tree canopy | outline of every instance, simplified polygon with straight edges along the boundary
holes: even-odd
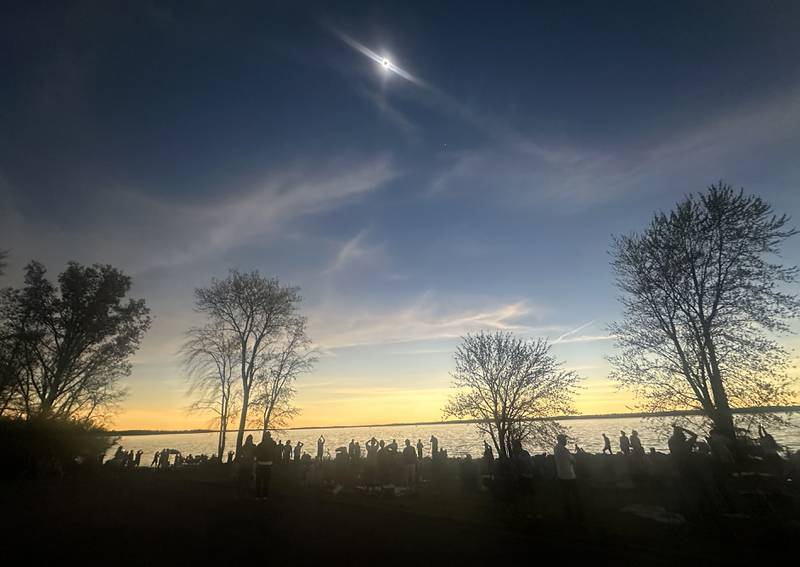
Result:
[[[625,317],[609,327],[621,352],[611,358],[614,379],[636,393],[647,411],[694,408],[702,410],[720,429],[733,436],[733,420],[730,408],[788,404],[793,396],[787,352],[775,339],[777,334],[789,331],[788,321],[800,313],[800,302],[790,287],[797,282],[798,267],[786,267],[775,261],[783,241],[797,234],[786,215],[778,215],[760,198],[719,182],[700,195],[689,195],[668,213],[658,212],[644,231],[614,238],[612,263]]]
[[[43,416],[102,421],[117,402],[124,398],[125,392],[119,385],[120,378],[129,375],[131,370],[130,357],[138,349],[142,337],[150,325],[149,311],[142,299],[126,299],[131,285],[131,279],[113,266],[105,265],[83,266],[72,261],[59,276],[57,286],[47,280],[44,265],[32,261],[25,269],[24,286],[20,289],[5,289],[2,299],[2,357],[4,381],[3,413],[26,417]]]
[[[444,409],[445,417],[481,419],[477,426],[480,432],[490,436],[500,457],[508,457],[515,441],[549,442],[553,440],[557,423],[539,421],[543,418],[576,413],[571,404],[580,378],[575,372],[564,369],[551,353],[551,347],[545,339],[529,341],[507,332],[481,333],[476,335],[466,334],[454,355],[456,368],[452,374],[454,392]]]
[[[264,277],[258,271],[242,272],[232,269],[224,280],[214,279],[209,287],[195,289],[195,302],[196,310],[206,315],[212,324],[219,327],[224,335],[230,339],[235,346],[235,360],[239,377],[238,395],[239,405],[239,425],[236,443],[236,452],[241,449],[248,420],[248,414],[253,401],[255,385],[266,380],[272,375],[277,354],[283,351],[277,347],[285,340],[299,319],[298,312],[301,299],[298,288],[281,284],[277,279]],[[305,338],[304,323],[300,328]],[[284,392],[283,397],[279,396],[279,400],[287,400]],[[291,381],[283,383],[291,387]],[[302,344],[306,344],[304,337]]]

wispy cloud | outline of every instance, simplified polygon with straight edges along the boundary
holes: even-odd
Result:
[[[722,175],[729,175],[739,160],[768,145],[779,145],[794,137],[800,126],[800,91],[795,90],[739,108],[700,124],[690,124],[662,136],[643,141],[635,147],[595,148],[552,147],[531,142],[510,130],[497,138],[508,142],[451,153],[441,165],[439,173],[431,179],[428,197],[443,197],[470,191],[478,195],[491,194],[493,202],[512,206],[541,204],[542,199],[568,210],[579,210],[636,193],[673,190],[674,179],[681,178],[701,183],[715,181]],[[501,132],[506,128],[497,124]]]
[[[312,330],[318,345],[325,351],[362,346],[457,338],[466,333],[482,330],[504,330],[525,333],[532,333],[545,330],[531,325],[531,321],[536,319],[539,314],[528,302],[523,300],[508,302],[486,302],[482,307],[448,307],[445,301],[436,302],[432,293],[425,293],[409,305],[398,309],[375,312],[361,309],[345,309],[341,306],[331,309],[320,309],[310,320],[320,322],[318,327]]]
[[[332,274],[343,270],[353,263],[373,257],[380,253],[382,247],[376,246],[370,246],[365,243],[365,240],[369,231],[365,228],[352,238],[343,243],[336,256],[332,264],[325,270],[324,274]]]
[[[85,262],[106,261],[110,259],[130,272],[135,273],[162,266],[181,264],[216,255],[274,232],[303,216],[330,211],[361,195],[374,191],[397,175],[388,155],[368,157],[370,158],[329,160],[321,163],[311,160],[265,174],[263,181],[254,188],[222,191],[219,198],[209,202],[166,202],[129,189],[110,190],[97,194],[83,224],[66,232],[56,222],[26,216],[14,207],[14,187],[0,186],[4,198],[0,202],[0,213],[5,221],[0,224],[0,240],[17,255],[27,258],[36,257],[56,264],[72,258]]]

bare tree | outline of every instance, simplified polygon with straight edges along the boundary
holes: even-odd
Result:
[[[130,278],[111,266],[97,265],[86,267],[71,262],[60,276],[58,289],[45,278],[45,267],[35,261],[27,267],[23,289],[5,291],[3,302],[4,365],[14,379],[12,395],[4,401],[4,411],[28,418],[35,416],[55,417],[102,421],[126,393],[117,385],[120,378],[129,375],[131,367],[129,357],[138,349],[141,338],[150,325],[149,311],[142,300],[124,299],[131,285]]]
[[[211,411],[215,418],[215,423],[218,428],[218,443],[217,452],[221,461],[225,452],[226,434],[231,421],[235,418],[237,411],[236,397],[238,393],[237,387],[238,379],[235,374],[237,362],[237,344],[232,334],[226,333],[224,328],[218,323],[200,327],[191,328],[186,334],[187,338],[181,350],[184,364],[190,380],[189,394],[195,399],[190,409],[205,412]]]
[[[541,442],[557,428],[556,423],[540,421],[542,418],[573,414],[572,401],[580,379],[576,373],[563,369],[550,352],[550,346],[546,340],[527,341],[506,332],[482,333],[475,335],[467,335],[455,352],[456,369],[452,374],[454,387],[457,391],[449,400],[444,409],[444,417],[469,418],[480,420],[477,426],[480,432],[489,435],[500,457],[508,458],[514,441],[526,441]]]
[[[298,376],[311,370],[317,358],[311,347],[311,342],[306,333],[306,319],[298,316],[288,324],[281,337],[273,342],[265,356],[266,361],[256,378],[256,396],[251,404],[260,409],[260,425],[265,434],[271,428],[283,426],[300,412],[292,403],[295,395],[294,382]]]
[[[614,369],[612,377],[639,396],[648,411],[695,408],[703,412],[720,432],[734,438],[733,408],[786,404],[792,399],[791,380],[787,375],[788,355],[774,339],[776,333],[789,331],[787,320],[798,315],[800,307],[797,296],[787,293],[787,286],[796,282],[797,268],[773,263],[767,258],[778,253],[781,243],[798,232],[788,227],[788,216],[776,216],[769,205],[756,196],[747,196],[720,182],[699,196],[689,195],[668,214],[658,212],[644,232],[614,239],[612,266],[623,294],[624,320],[609,326],[622,352],[610,358]]]
[[[209,287],[195,289],[195,308],[210,317],[213,323],[220,325],[226,334],[230,334],[236,345],[241,394],[239,422],[236,444],[237,454],[241,449],[247,422],[251,394],[256,378],[265,367],[273,341],[280,337],[286,327],[294,318],[301,300],[297,288],[282,286],[277,279],[262,277],[257,270],[247,273],[231,270],[227,278],[220,280],[214,279]]]

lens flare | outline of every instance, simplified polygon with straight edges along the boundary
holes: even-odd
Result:
[[[419,86],[427,86],[425,82],[418,78],[413,76],[406,71],[390,61],[388,57],[382,56],[357,41],[341,31],[336,30],[332,30],[335,35],[352,48],[374,61],[383,69],[391,72]]]

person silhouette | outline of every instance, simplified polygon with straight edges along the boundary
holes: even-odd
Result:
[[[272,467],[276,449],[276,445],[268,430],[262,437],[261,441],[255,450],[256,464],[255,476],[256,498],[261,499],[268,498]]]
[[[418,460],[422,460],[423,456],[423,448],[424,446],[420,438],[418,441],[416,445]]]
[[[324,452],[324,448],[325,440],[324,438],[321,434],[319,438],[317,441],[317,458],[318,460],[322,460]]]
[[[291,461],[292,451],[291,441],[287,440],[286,444],[284,446],[284,452],[283,457],[284,461],[288,463]]]
[[[379,444],[375,437],[372,437],[365,445],[367,453],[365,472],[365,479],[367,486],[371,489],[376,483],[378,460],[378,450]]]
[[[630,438],[630,443],[633,454],[640,457],[644,455],[644,450],[638,433],[636,430],[632,430]]]
[[[295,461],[299,461],[302,455],[301,450],[304,445],[301,441],[297,441],[294,448],[294,459]]]
[[[438,455],[438,439],[433,435],[432,434],[430,439],[431,449],[431,455],[432,459],[435,459]]]
[[[484,448],[483,457],[485,464],[487,474],[491,476],[493,472],[494,459],[493,454],[493,450],[491,446],[484,439]]]
[[[248,435],[237,457],[238,463],[238,485],[240,498],[246,496],[251,490],[254,478],[254,469],[256,453],[252,435]]]
[[[611,446],[611,442],[610,440],[605,433],[602,433],[603,441],[604,439],[604,444],[602,452],[604,454],[609,453],[607,454],[613,455],[613,451]]]
[[[160,452],[156,451],[151,462],[151,467],[158,467],[159,463]]]
[[[578,489],[577,478],[574,468],[574,457],[567,447],[567,436],[560,433],[557,437],[557,443],[554,449],[554,457],[556,468],[556,474],[561,492],[564,509],[564,516],[567,521],[572,522],[580,521],[582,514]]]
[[[762,449],[763,455],[765,459],[773,459],[779,456],[779,446],[772,435],[760,424],[758,425],[759,439],[759,444]]]
[[[410,439],[405,439],[405,446],[402,453],[405,470],[406,485],[410,487],[416,483],[417,456],[415,450],[411,445]]]
[[[621,452],[626,455],[630,452],[630,441],[625,431],[620,431],[620,436],[619,441]]]

